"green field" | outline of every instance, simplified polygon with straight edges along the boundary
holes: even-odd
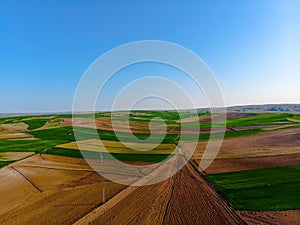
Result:
[[[81,150],[81,151],[54,147],[49,149],[45,151],[46,154],[50,154],[78,158],[83,158],[83,157],[81,153],[82,151],[85,157],[85,158],[92,159],[111,159],[111,157],[108,157],[108,153],[101,153],[101,158],[99,153],[98,152],[94,152]],[[114,153],[109,154],[115,158],[115,159],[123,161],[142,162],[160,162],[167,158],[170,155],[164,154],[127,154],[121,153],[123,154]]]
[[[206,177],[228,201],[235,209],[242,210],[256,210],[260,211],[269,210],[281,210],[296,209],[300,208],[300,165],[295,166],[250,170],[212,175],[206,175]]]
[[[56,124],[56,126],[60,124],[60,121],[57,116],[52,116],[50,117],[46,115],[47,116],[22,116],[7,118],[0,118],[0,126],[1,124],[5,124],[22,123],[20,122],[27,124],[28,126],[27,130],[33,130],[41,128],[46,125],[46,123],[52,124],[55,126]]]
[[[227,128],[237,127],[256,126],[275,125],[287,123],[285,124],[295,124],[295,122],[289,121],[292,119],[297,120],[300,116],[297,114],[278,113],[278,114],[263,113],[261,114],[255,114],[255,115],[238,118],[232,118],[225,120],[227,121],[222,120],[218,120],[214,121],[214,128],[223,127],[225,123]],[[211,122],[200,122],[200,124],[193,122],[188,122],[190,123],[185,123],[185,128],[188,129],[209,129],[213,126]]]
[[[0,152],[31,152],[40,153],[45,150],[59,144],[65,143],[64,141],[56,140],[32,140],[12,139],[6,139],[8,140],[3,139],[5,140],[0,140]]]
[[[48,120],[44,119],[33,119],[29,120],[24,120],[22,121],[28,125],[28,130],[32,130],[40,128],[44,126]]]
[[[24,144],[28,143],[28,151],[40,152],[44,149],[45,150],[43,153],[82,158],[80,151],[60,148],[55,148],[54,146],[75,141],[73,127],[63,127],[48,129],[32,131],[28,132],[37,138],[42,139],[42,140],[31,141],[31,147],[29,142],[25,142]],[[170,155],[166,154],[130,154],[126,153],[126,149],[124,149],[124,153],[112,153],[111,155],[120,160],[127,161],[139,161],[158,162],[163,160]],[[94,134],[92,129],[88,128],[75,127],[76,131],[80,134],[79,140],[87,140],[95,138],[93,134]],[[119,141],[116,135],[113,131],[106,131],[98,130],[98,133],[102,140]],[[173,143],[174,138],[178,135],[167,135],[162,143],[167,143],[165,144]],[[118,134],[128,142],[131,142],[132,140],[127,133],[118,132]],[[98,158],[99,153],[92,153],[88,151],[85,155]],[[148,137],[148,134],[137,134],[138,138],[142,139]],[[154,140],[162,137],[159,135],[154,135]],[[105,160],[106,153],[102,153],[103,156]],[[39,143],[43,140],[44,144]]]
[[[63,127],[33,131],[27,132],[38,138],[45,140],[58,140],[75,141],[73,127],[69,126],[65,126],[67,127]],[[97,130],[98,134],[102,140],[119,141],[117,137],[116,133],[127,142],[132,142],[134,139],[128,133],[122,132],[118,132],[103,130]],[[93,139],[95,138],[94,134],[94,130],[90,128],[74,127],[74,128],[79,135],[78,139],[81,140]],[[163,140],[162,143],[173,143],[175,139],[176,139],[178,135],[176,134],[167,134]],[[136,137],[142,140],[143,140],[149,137],[149,134],[139,133],[134,135],[136,136]],[[154,133],[153,138],[154,141],[162,139],[160,134],[155,134]]]
[[[38,138],[45,140],[56,140],[75,141],[74,133],[73,131],[73,127],[67,126],[68,127],[63,127],[32,131],[27,132]],[[135,140],[128,133],[122,132],[118,132],[103,130],[97,130],[98,134],[101,139],[102,140],[119,141],[117,135],[127,142],[131,142]],[[184,134],[180,136],[181,135],[173,134],[166,134],[162,142],[164,144],[177,143],[180,137],[184,141],[195,141],[195,136],[195,135]],[[253,135],[261,133],[268,132],[261,129],[251,129],[247,130],[234,131],[226,132],[225,138],[232,138]],[[74,127],[78,133],[80,135],[78,139],[81,140],[93,139],[96,138],[92,129],[79,127]],[[147,139],[150,135],[146,133],[135,133],[134,136],[142,140]],[[210,137],[210,134],[201,134],[196,140],[201,141],[208,141]],[[161,139],[162,136],[159,134],[153,134],[152,137],[154,142]],[[216,133],[215,136],[217,138],[222,137],[223,133]]]
[[[0,161],[0,168],[4,167],[16,161]]]

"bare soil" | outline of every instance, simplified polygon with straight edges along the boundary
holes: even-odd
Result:
[[[287,155],[265,156],[261,157],[243,158],[233,158],[219,159],[215,159],[211,165],[204,171],[209,174],[213,174],[231,172],[245,170],[264,168],[278,167],[285,166],[297,165],[300,164],[300,154],[291,154]]]
[[[114,122],[114,126],[112,126],[111,120],[106,118],[95,118],[95,125],[93,124],[93,120],[89,118],[81,119],[83,118],[78,118],[74,119],[74,125],[72,122],[72,118],[61,118],[62,122],[61,122],[60,126],[72,126],[72,125],[81,127],[94,128],[104,130],[121,132],[138,133],[148,134],[152,133],[157,134],[165,133],[170,134],[197,134],[201,133],[204,134],[222,132],[225,130],[217,128],[213,129],[201,129],[200,132],[196,129],[176,130],[177,125],[169,125],[165,127],[163,126],[152,126],[150,132],[148,124],[144,123],[136,124],[130,124],[130,127],[125,126],[124,122],[118,121]],[[231,131],[228,127],[225,131]]]
[[[299,224],[300,216],[300,210],[288,210],[284,211],[259,211],[261,212],[255,211],[241,211],[237,213],[250,225],[297,225]]]
[[[160,183],[148,186],[134,187],[129,187],[130,190],[126,189],[123,191],[125,197],[122,197],[122,192],[117,195],[118,201],[114,201],[114,198],[110,201],[96,209],[94,213],[92,212],[87,216],[76,223],[76,225],[83,224],[201,224],[245,224],[243,220],[230,208],[206,181],[203,177],[198,174],[189,163],[183,169],[171,178]]]
[[[72,122],[72,118],[61,118],[62,122],[61,122],[60,126],[70,126],[74,125],[75,126],[91,128],[95,128],[103,130],[107,130],[112,131],[112,130],[120,132],[141,133],[150,133],[148,124],[147,123],[143,124],[142,122],[138,124],[130,124],[129,128],[124,122],[120,121],[114,121],[114,122],[113,126],[111,119],[107,118],[97,118],[95,119],[95,123],[94,125],[94,120],[90,118],[75,118]],[[165,127],[163,126],[154,126],[151,128],[153,133],[165,133]],[[165,126],[167,127],[167,131],[170,132],[174,130],[175,126]]]
[[[63,157],[54,157],[53,164],[49,155],[46,160],[39,156],[35,156],[28,159],[13,164],[0,170],[1,187],[0,190],[1,199],[0,210],[0,224],[71,224],[95,208],[102,204],[104,198],[107,200],[125,188],[125,186],[111,182],[89,169],[89,166],[75,162],[73,165],[72,159],[67,159],[68,162],[59,162],[58,158],[62,159]],[[51,168],[52,164],[56,166],[55,168]]]
[[[252,157],[269,156],[291,154],[295,154],[300,153],[300,128],[292,128],[290,129],[279,130],[275,131],[261,134],[244,137],[235,138],[227,139],[223,141],[222,146],[216,158],[222,159],[227,158],[245,158]],[[196,148],[193,156],[196,161],[198,161],[202,159],[203,152],[205,151],[208,142],[199,142]],[[184,143],[181,147],[182,149],[190,152],[193,144],[189,143]]]
[[[22,132],[27,131],[28,125],[22,122],[21,123],[5,124],[1,124],[0,127],[0,132]]]
[[[11,133],[9,134],[1,134],[0,136],[0,140],[3,139],[9,139],[24,138],[30,138],[34,137],[30,134],[26,133]]]

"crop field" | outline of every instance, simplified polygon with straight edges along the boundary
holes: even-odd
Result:
[[[241,171],[257,169],[264,168],[273,168],[285,166],[296,165],[300,164],[300,156],[299,152],[294,154],[283,154],[263,156],[254,157],[232,158],[219,158],[215,159],[211,165],[204,171],[208,174],[215,174],[231,172],[237,171]]]
[[[45,156],[43,157],[35,156],[16,163],[11,167],[5,167],[0,170],[1,188],[0,223],[5,224],[71,224],[101,204],[104,198],[103,192],[107,200],[126,187],[112,182],[111,182],[100,176],[86,165],[79,161],[61,158]],[[81,198],[82,194],[85,198]]]
[[[278,113],[227,113],[227,123],[222,115],[199,112],[197,117],[189,112],[155,111],[133,111],[129,112],[103,112],[94,114],[77,114],[72,124],[72,115],[66,114],[23,116],[0,118],[0,158],[1,196],[5,196],[0,204],[0,224],[13,224],[39,223],[48,224],[100,224],[104,222],[108,224],[149,224],[155,220],[155,224],[191,224],[195,221],[203,221],[199,224],[267,224],[267,220],[274,224],[295,224],[300,216],[299,194],[300,179],[300,114]],[[185,151],[190,151],[196,141],[197,147],[189,163],[175,175],[163,182],[153,185],[141,187],[120,185],[109,180],[93,171],[83,158],[82,153],[90,160],[101,160],[101,166],[107,171],[132,182],[139,180],[143,174],[153,173],[160,174],[158,169],[153,171],[143,169],[144,165],[156,165],[164,160],[170,164],[170,168],[160,169],[166,174],[174,165],[169,162],[181,162]],[[226,123],[226,131],[221,149],[211,166],[200,174],[195,165],[204,160],[203,155],[212,132],[217,140],[221,136],[220,129]],[[116,159],[131,165],[142,166],[137,170],[121,171],[113,165]],[[129,114],[129,129],[125,122]],[[95,117],[96,131],[92,129]],[[115,121],[113,128],[111,115]],[[212,117],[216,126],[212,127]],[[161,122],[161,118],[167,126],[165,127]]]
[[[83,158],[82,153],[84,153],[85,158],[92,159],[110,159],[112,158],[108,156],[113,156],[116,160],[135,162],[150,162],[148,163],[160,162],[164,160],[169,157],[169,154],[139,154],[133,153],[135,154],[125,153],[111,153],[101,152],[101,156],[98,151],[88,151],[82,150],[80,151],[72,149],[53,147],[53,148],[46,150],[45,153],[48,154],[64,156],[72,157],[77,158]]]
[[[6,140],[0,140],[0,152],[34,152],[38,154],[45,150],[61,143],[63,143],[63,141],[55,140],[28,140],[8,139]]]
[[[16,161],[32,155],[35,153],[33,152],[0,152],[0,160],[3,161]]]
[[[176,146],[172,144],[160,144],[157,146],[154,144],[148,143],[144,144],[138,143],[132,143],[126,142],[128,143],[123,143],[112,141],[104,141],[96,140],[92,139],[94,140],[86,140],[59,145],[56,147],[70,149],[74,149],[78,150],[78,143],[84,151],[105,152],[113,153],[136,154],[165,154],[169,155],[170,154],[177,153],[176,148]],[[147,150],[150,149],[152,150]]]
[[[295,165],[297,166],[282,167],[252,170],[228,173],[212,175],[206,175],[206,178],[214,184],[221,193],[230,203],[235,208],[241,210],[257,210],[261,211],[272,210],[300,209],[300,191],[299,187],[300,183],[300,165]]]

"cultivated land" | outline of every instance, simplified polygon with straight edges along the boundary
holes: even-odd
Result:
[[[129,114],[130,127],[125,123],[128,112],[102,113],[95,113],[95,125],[91,114],[77,114],[72,128],[72,114],[52,115],[20,116],[0,118],[0,167],[1,187],[0,224],[169,224],[298,224],[300,217],[299,205],[300,169],[300,115],[289,113],[267,113],[251,112],[228,112],[225,139],[216,160],[204,172],[199,172],[197,166],[203,158],[203,153],[212,132],[217,139],[224,121],[224,115],[212,115],[204,111],[199,111],[198,117],[187,112],[155,111],[134,111]],[[139,187],[122,185],[111,181],[95,172],[84,160],[78,146],[83,150],[84,155],[96,164],[98,169],[132,183],[143,182],[143,175],[160,176],[179,166],[185,160],[184,155],[191,150],[192,140],[197,142],[197,147],[189,163],[172,177],[160,183]],[[116,160],[120,160],[127,164],[137,166],[137,169],[120,170],[115,164]],[[167,160],[167,167],[155,167],[156,163]],[[211,117],[217,120],[212,129]],[[154,165],[152,169],[141,167]],[[164,119],[165,126],[158,118]],[[97,132],[93,132],[93,127],[97,127]],[[111,116],[116,119],[112,124]],[[74,128],[77,136],[75,143]],[[179,138],[183,138],[179,146]]]

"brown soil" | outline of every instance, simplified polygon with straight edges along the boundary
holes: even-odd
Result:
[[[241,211],[237,213],[250,225],[297,225],[299,224],[300,214],[300,210],[288,210],[284,211],[259,211],[261,212],[253,211]]]
[[[20,122],[22,123],[5,124],[1,124],[0,127],[0,132],[22,132],[27,131],[27,129],[28,125],[24,123]]]
[[[202,176],[199,175],[189,163],[181,171],[169,179],[157,184],[147,186],[135,187],[131,186],[120,193],[114,198],[88,215],[77,222],[76,224],[154,224],[234,224],[245,224],[241,218],[224,202]],[[118,201],[113,200],[118,197]]]
[[[110,182],[93,171],[87,170],[89,166],[75,162],[73,165],[70,158],[67,163],[62,163],[58,161],[52,161],[56,168],[47,167],[44,165],[52,165],[51,157],[47,155],[47,159],[37,156],[27,159],[13,164],[0,170],[1,187],[0,192],[1,197],[0,212],[0,224],[71,224],[101,204],[104,198],[103,194],[104,192],[106,200],[110,198],[120,191],[125,188],[125,186]]]
[[[191,164],[187,164],[175,177],[175,183],[173,187],[172,195],[165,213],[164,224],[201,224],[205,225],[210,224],[245,224],[243,220],[238,216],[216,192],[209,183],[192,168]]]
[[[270,132],[251,136],[236,138],[227,139],[223,141],[222,146],[216,158],[243,158],[265,156],[292,154],[300,153],[300,128],[293,128],[291,129],[287,129]],[[208,142],[199,142],[196,149],[194,153],[194,159],[198,160],[202,159],[203,152],[205,151]],[[182,149],[190,152],[193,144],[188,143],[184,143],[181,147]]]
[[[164,213],[166,209],[168,200],[171,194],[172,179],[168,180],[156,185],[140,187],[132,187],[133,191],[130,193],[123,199],[116,203],[113,207],[106,211],[98,217],[91,221],[84,221],[84,222],[80,224],[87,224],[87,222],[90,222],[90,224],[153,224],[162,224]],[[110,204],[109,202],[106,204]]]
[[[9,134],[1,134],[0,136],[0,140],[3,139],[8,139],[23,138],[32,138],[33,136],[27,133],[13,133]]]
[[[205,170],[206,173],[213,174],[231,172],[245,170],[264,168],[287,166],[300,164],[300,154],[291,154],[289,155],[280,155],[274,156],[256,157],[249,158],[221,159],[215,159],[211,165]]]
[[[116,121],[114,122],[114,126],[112,126],[111,119],[107,118],[96,118],[95,121],[95,125],[93,123],[93,119],[87,118],[84,119],[80,118],[76,118],[74,119],[74,123],[72,123],[72,118],[61,118],[62,122],[61,122],[60,126],[73,126],[71,125],[90,128],[96,128],[93,126],[97,125],[96,126],[97,129],[106,130],[112,131],[112,130],[120,132],[141,133],[149,133],[149,128],[147,124],[141,124],[131,124],[129,130],[122,121]],[[158,126],[157,127],[153,127],[153,133],[164,133],[165,129],[164,127]],[[167,126],[167,130],[170,132],[171,131],[176,127],[172,126]]]
[[[251,126],[235,127],[230,129],[232,129],[236,131],[247,130],[256,129],[273,130],[287,128],[295,126],[294,124],[288,124],[284,125],[263,125],[255,126]]]
[[[230,112],[228,113],[227,114],[227,119],[233,119],[238,118],[249,117],[259,115],[258,113],[242,113]]]
[[[202,129],[198,131],[199,130],[176,130],[168,132],[166,133],[171,134],[203,134],[218,133],[226,131],[231,131],[231,129],[229,128],[216,128],[212,129]]]
[[[129,130],[122,122],[118,121],[115,122],[114,127],[112,126],[111,121],[110,119],[104,118],[96,118],[95,121],[97,130],[98,129],[112,131],[122,132],[137,133],[150,134],[150,132],[149,127],[147,123],[135,124],[131,124]],[[197,130],[187,130],[189,129],[183,130],[176,130],[176,126],[169,125],[168,127],[167,125],[167,131],[165,132],[165,128],[161,126],[155,126],[151,128],[151,132],[157,134],[165,133],[169,134],[197,134],[200,132]],[[94,128],[93,121],[92,119],[88,118],[84,119],[80,118],[76,118],[74,124],[76,126],[91,128]],[[200,133],[205,134],[210,133],[214,133],[223,131],[223,129],[219,129],[217,128],[215,129],[202,129],[201,128]],[[62,122],[61,122],[60,126],[72,126],[72,118],[61,118]],[[226,129],[226,131],[230,131],[230,129]]]
[[[0,170],[1,187],[0,192],[1,197],[0,212],[0,224],[7,224],[116,224],[245,224],[244,220],[250,224],[297,224],[299,216],[299,210],[275,212],[240,212],[236,214],[216,192],[212,186],[188,163],[183,169],[169,179],[155,185],[137,187],[120,185],[112,182],[94,172],[82,159],[76,159],[58,156],[45,155],[35,156],[13,164]],[[177,160],[183,160],[180,155]],[[156,175],[162,174],[159,170]]]
[[[174,176],[160,183],[142,187],[132,186],[128,187],[114,183],[99,175],[88,166],[83,159],[75,159],[66,157],[46,155],[37,155],[13,164],[0,170],[1,187],[0,192],[1,197],[0,206],[0,224],[7,224],[117,224],[220,224],[246,224],[244,221],[250,224],[297,224],[299,217],[299,210],[266,212],[235,212],[217,193],[214,189],[189,163]],[[286,163],[293,158],[285,158]],[[177,160],[183,160],[179,154]],[[113,164],[108,161],[107,166]],[[156,175],[162,174],[159,170]],[[296,157],[300,158],[300,154]]]
[[[241,118],[246,117],[255,116],[258,114],[252,113],[240,113],[230,112],[226,114],[226,118],[229,119]],[[225,115],[224,114],[220,114],[218,115],[214,115],[213,117],[214,121],[223,120],[225,119]],[[211,122],[212,120],[212,118],[210,117],[206,118],[203,118],[198,121],[202,122]]]

